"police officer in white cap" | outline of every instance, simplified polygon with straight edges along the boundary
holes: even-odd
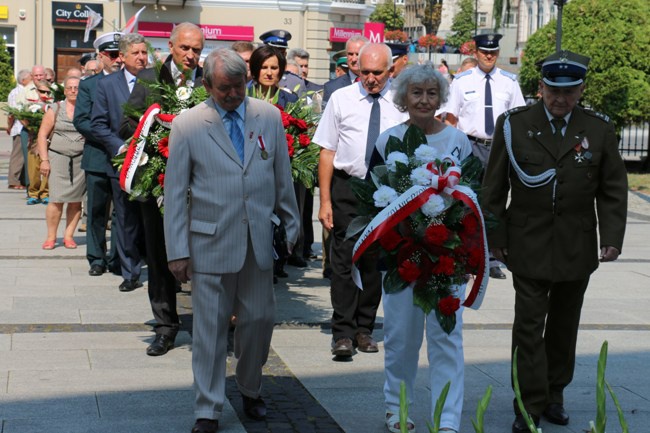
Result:
[[[456,127],[466,134],[472,143],[474,155],[481,160],[485,169],[490,152],[494,130],[495,121],[499,115],[508,110],[525,104],[524,99],[515,74],[502,70],[496,66],[499,53],[499,41],[503,35],[497,34],[475,35],[477,66],[455,76],[450,87],[449,99],[439,111],[446,114],[446,122]],[[499,262],[490,257],[490,277],[501,279],[505,279],[506,275],[501,271]]]

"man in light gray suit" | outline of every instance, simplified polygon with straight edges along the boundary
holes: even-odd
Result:
[[[254,419],[265,419],[266,407],[260,396],[263,365],[267,359],[274,324],[275,304],[272,282],[272,220],[279,217],[285,225],[290,250],[298,237],[299,217],[291,176],[289,157],[279,110],[266,102],[246,97],[246,64],[235,51],[220,48],[209,54],[204,64],[203,84],[212,97],[174,119],[170,140],[170,152],[166,173],[164,228],[169,268],[180,282],[192,281],[193,329],[192,363],[194,378],[196,423],[191,432],[216,432],[224,401],[228,327],[231,315],[236,313],[235,354],[238,358],[236,380],[243,399],[245,414]]]

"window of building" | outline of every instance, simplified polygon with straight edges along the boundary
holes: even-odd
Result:
[[[518,22],[518,12],[513,10],[512,10],[504,16],[504,25],[508,27],[516,27]]]
[[[6,47],[11,59],[10,62],[12,68],[15,73],[15,29],[12,27],[0,27],[0,35],[4,40]]]
[[[487,27],[487,15],[489,15],[485,12],[479,12],[478,15],[478,26],[482,28],[485,27]]]

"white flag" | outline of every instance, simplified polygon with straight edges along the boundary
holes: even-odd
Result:
[[[85,30],[84,39],[84,43],[89,41],[90,31],[99,25],[102,20],[102,16],[87,6],[85,6],[88,11],[88,16]]]
[[[143,6],[134,16],[129,19],[122,31],[125,34],[129,33],[133,33],[138,21],[140,13],[147,7]]]

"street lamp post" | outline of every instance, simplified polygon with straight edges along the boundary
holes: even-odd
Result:
[[[475,0],[475,35],[473,36],[476,36],[478,31],[478,0]]]
[[[562,15],[563,7],[567,0],[554,0],[554,4],[558,7],[558,11],[556,31],[556,52],[561,51],[562,33]]]

